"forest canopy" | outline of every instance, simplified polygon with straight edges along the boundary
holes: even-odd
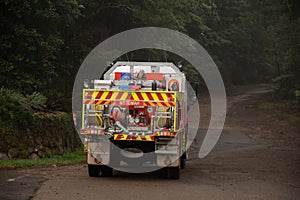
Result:
[[[197,41],[210,53],[220,70],[226,85],[235,85],[261,83],[274,83],[281,97],[293,99],[300,95],[300,54],[300,6],[298,0],[280,0],[276,1],[266,0],[143,0],[63,0],[59,1],[49,0],[36,0],[32,1],[16,0],[0,0],[0,55],[0,85],[5,88],[18,91],[24,95],[39,92],[46,96],[48,100],[47,108],[55,110],[70,110],[71,93],[75,76],[80,65],[87,54],[102,41],[119,32],[134,28],[148,26],[165,27],[185,33]],[[149,52],[142,54],[133,54],[128,57],[133,60],[142,59],[149,60]],[[197,77],[193,68],[186,71],[190,76],[194,85],[199,85]],[[152,58],[165,61],[166,55],[153,52]],[[172,61],[174,55],[168,54],[167,58]]]

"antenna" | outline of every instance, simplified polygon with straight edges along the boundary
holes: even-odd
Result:
[[[168,62],[167,59],[167,54],[165,50],[164,52],[165,60],[166,64]]]
[[[148,51],[148,61],[151,61],[150,48]]]

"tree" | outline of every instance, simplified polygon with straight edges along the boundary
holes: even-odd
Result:
[[[58,75],[58,71],[63,67],[58,58],[65,44],[62,35],[80,14],[80,5],[75,1],[64,0],[62,1],[20,1],[0,0],[0,27],[1,33],[0,44],[0,52],[1,56],[0,63],[0,84],[5,87],[17,89],[25,93],[30,93],[33,91],[42,89],[48,87]]]
[[[294,99],[296,97],[296,93],[300,90],[300,64],[300,57],[299,53],[300,47],[300,14],[299,16],[300,5],[298,1],[290,0],[282,0],[277,2],[277,4],[273,4],[270,6],[272,10],[272,23],[268,27],[268,35],[271,43],[268,49],[267,60],[272,67],[276,76],[273,80],[277,85],[277,89],[282,97],[289,97]]]

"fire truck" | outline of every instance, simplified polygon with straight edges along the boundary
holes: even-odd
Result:
[[[115,62],[103,76],[102,80],[85,80],[83,92],[82,107],[82,119],[80,133],[83,138],[86,154],[86,161],[88,165],[88,172],[90,177],[103,176],[113,176],[113,169],[129,172],[139,173],[158,170],[162,176],[172,179],[178,179],[180,174],[180,169],[184,169],[187,156],[187,136],[188,132],[187,117],[187,87],[185,74],[181,72],[179,68],[172,63],[160,62]]]

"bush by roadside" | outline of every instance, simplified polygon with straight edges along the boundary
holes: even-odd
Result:
[[[76,133],[73,123],[71,114],[63,112],[50,112],[45,110],[47,98],[41,94],[36,92],[30,95],[23,95],[14,91],[2,88],[0,90],[0,138],[1,136],[0,145],[0,153],[4,159],[6,157],[11,159],[16,158],[33,158],[31,159],[50,157],[54,155],[62,155],[64,152],[71,151],[81,146],[81,142]]]

